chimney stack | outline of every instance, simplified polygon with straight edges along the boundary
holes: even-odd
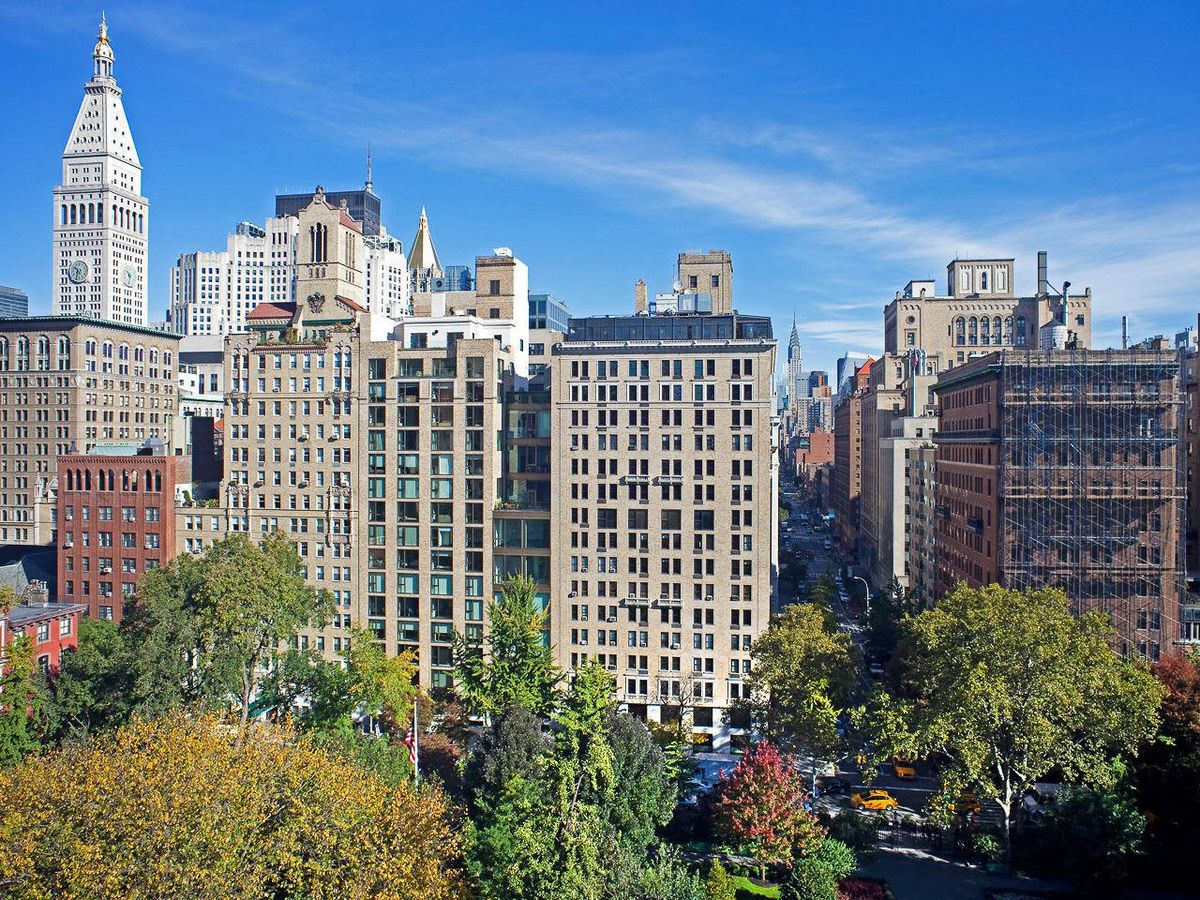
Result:
[[[635,289],[634,310],[636,315],[648,315],[648,300],[647,287],[644,279],[639,279],[635,285]]]
[[[1047,251],[1042,250],[1037,252],[1037,295],[1042,296],[1048,294],[1047,261]]]

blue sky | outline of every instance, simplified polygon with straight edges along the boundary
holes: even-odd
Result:
[[[235,222],[269,215],[275,190],[339,189],[361,183],[368,140],[375,149],[375,183],[390,230],[409,242],[424,203],[443,262],[466,262],[498,245],[510,246],[530,266],[532,287],[557,293],[581,313],[629,310],[636,278],[667,291],[678,249],[721,247],[734,252],[737,307],[772,315],[784,341],[795,309],[811,367],[829,368],[844,350],[877,351],[882,339],[882,306],[910,277],[943,276],[954,255],[1016,256],[1018,289],[1032,290],[1036,250],[1050,251],[1051,279],[1093,288],[1097,346],[1117,342],[1121,313],[1131,314],[1134,334],[1171,333],[1195,320],[1200,272],[1200,80],[1195,67],[1200,3],[1041,3],[480,4],[426,3],[344,5],[288,3],[106,4],[118,77],[144,168],[143,190],[151,201],[151,310],[162,317],[171,263],[184,250],[220,248]],[[90,64],[98,10],[79,3],[7,1],[0,9],[5,109],[10,123],[3,155],[9,186],[0,214],[0,282],[26,288],[37,312],[49,309],[52,186]]]

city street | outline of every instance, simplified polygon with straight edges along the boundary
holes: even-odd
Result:
[[[810,586],[827,574],[834,577],[838,589],[832,606],[840,627],[849,635],[865,662],[868,633],[862,604],[847,599],[853,597],[854,578],[843,581],[839,572],[833,530],[821,517],[812,513],[804,487],[785,482],[781,487],[781,497],[792,504],[792,510],[782,528],[781,549],[781,565],[794,560],[807,568],[807,573],[791,596],[784,596],[782,604],[806,600]],[[940,788],[939,779],[928,764],[919,764],[916,778],[903,780],[896,777],[890,763],[883,763],[871,785],[865,785],[853,761],[854,753],[849,753],[837,763],[837,775],[853,785],[850,793],[868,787],[887,790],[899,803],[894,815],[901,820],[909,816],[919,821],[932,793]],[[818,798],[817,805],[831,811],[850,807],[849,794],[827,794]],[[994,802],[986,802],[976,822],[1000,824],[1002,812]],[[874,685],[864,664],[861,681],[864,692]],[[812,778],[812,760],[797,761],[807,778]],[[821,774],[832,775],[826,763]]]

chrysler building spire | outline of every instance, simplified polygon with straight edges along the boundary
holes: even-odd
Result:
[[[141,194],[141,166],[122,102],[122,92],[113,74],[114,53],[109,39],[106,17],[102,15],[93,52],[93,77],[84,85],[84,96],[62,155],[61,183],[54,190],[54,243],[52,305],[54,314],[84,316],[137,325],[146,325],[148,202]]]

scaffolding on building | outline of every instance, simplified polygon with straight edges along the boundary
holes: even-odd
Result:
[[[1184,533],[1186,474],[1180,427],[1183,411],[1178,354],[1164,350],[1034,350],[1000,353],[1000,395],[1001,561],[1005,584],[1016,589],[1059,587],[1068,594],[1073,614],[1095,609],[1105,612],[1118,633],[1118,650],[1156,658],[1162,645],[1179,634],[1179,604],[1183,588],[1182,541]]]

